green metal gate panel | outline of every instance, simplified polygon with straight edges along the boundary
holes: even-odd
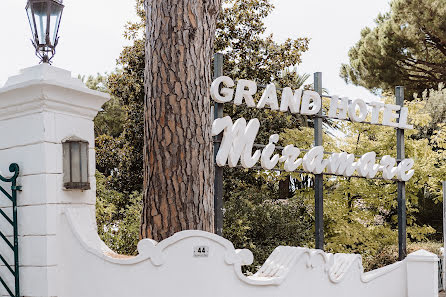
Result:
[[[7,187],[0,186],[0,195],[1,199],[7,198],[12,204],[12,219],[0,208],[0,213],[6,220],[9,224],[0,228],[0,236],[11,249],[14,255],[14,263],[13,267],[6,261],[5,256],[0,254],[0,259],[14,278],[14,287],[12,290],[6,283],[4,275],[0,275],[0,281],[3,286],[11,297],[20,297],[19,274],[18,237],[17,210],[17,191],[21,191],[21,187],[17,185],[17,178],[19,174],[19,166],[14,163],[9,166],[9,171],[14,174],[11,178],[6,178],[0,175],[0,180],[7,184]],[[13,228],[13,244],[4,234],[4,228],[6,227]]]
[[[443,256],[441,256],[439,260],[438,267],[438,287],[439,291],[443,291],[444,287],[443,280],[444,282],[443,277],[444,265]]]

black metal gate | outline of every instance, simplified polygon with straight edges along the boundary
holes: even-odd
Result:
[[[439,291],[443,291],[444,286],[443,281],[444,281],[443,277],[444,265],[443,256],[441,256],[438,263],[438,289]]]
[[[5,258],[9,258],[8,256],[0,254],[0,259],[7,269],[12,275],[14,279],[14,288],[12,289],[8,286],[5,280],[6,275],[0,275],[0,281],[3,286],[11,297],[20,297],[19,274],[19,266],[18,243],[17,208],[17,191],[21,191],[21,187],[17,185],[17,178],[19,174],[19,166],[14,163],[9,166],[9,170],[14,176],[7,178],[0,175],[0,181],[4,182],[0,186],[0,190],[3,195],[0,195],[3,198],[7,198],[12,204],[12,218],[6,214],[6,212],[0,207],[0,214],[4,217],[8,224],[5,226],[1,226],[3,230],[0,230],[0,236],[11,250],[14,261],[13,265],[9,263]],[[4,227],[13,228],[13,244],[5,235]]]

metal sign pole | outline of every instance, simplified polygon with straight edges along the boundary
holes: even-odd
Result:
[[[221,134],[214,136],[214,164],[215,162],[214,177],[214,228],[216,234],[222,236],[223,224],[223,168],[216,165],[215,160],[222,139],[223,133],[219,133]],[[214,79],[215,79],[223,75],[223,54],[217,52],[214,56]],[[223,117],[223,103],[214,103],[214,119]]]
[[[405,259],[407,254],[406,243],[406,204],[405,185],[405,181],[397,181],[398,220],[398,236],[399,258],[400,261]],[[405,157],[405,150],[404,133],[404,129],[397,128],[397,159],[398,165]],[[403,107],[404,103],[404,87],[398,85],[395,90],[396,96],[396,104]]]
[[[318,174],[314,176],[315,208],[315,245],[316,249],[324,250],[324,233],[323,210],[323,174]],[[319,146],[323,145],[323,141],[322,134],[323,136],[322,125],[322,117],[314,117],[314,140],[315,146]],[[317,71],[314,75],[314,90],[322,96],[322,73]],[[322,106],[318,114],[318,115],[322,115]]]

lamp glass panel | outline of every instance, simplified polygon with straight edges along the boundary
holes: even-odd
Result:
[[[31,5],[28,5],[27,12],[27,14],[29,22],[33,36],[33,40],[35,36],[36,36],[35,27],[34,21],[32,13]]]
[[[50,40],[52,45],[56,44],[55,43],[62,14],[63,6],[57,3],[52,2],[51,4],[50,15],[50,36],[49,34]]]
[[[39,2],[31,4],[33,5],[33,7],[34,16],[36,23],[38,37],[38,40],[40,44],[44,44],[46,43],[47,21],[48,7],[48,3],[46,2]]]
[[[63,142],[63,182],[66,183],[70,182],[71,175],[70,160],[70,144],[69,142],[65,142],[64,144]]]
[[[80,170],[81,170],[80,162],[81,152],[80,147],[80,143],[78,142],[72,142],[71,145],[71,153],[70,151],[71,157],[71,182],[81,182],[81,174]]]
[[[82,142],[81,144],[80,142],[81,148],[81,182],[85,183],[88,182],[88,143],[84,142]]]

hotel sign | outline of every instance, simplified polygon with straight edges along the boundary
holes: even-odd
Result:
[[[212,136],[218,135],[223,132],[223,138],[216,156],[216,162],[218,166],[236,167],[240,163],[243,168],[252,168],[260,161],[260,166],[266,170],[272,170],[281,162],[285,171],[292,172],[301,167],[306,172],[316,174],[326,173],[348,177],[356,173],[359,177],[374,178],[379,171],[386,180],[396,179],[400,181],[408,181],[414,174],[413,166],[415,162],[409,158],[403,159],[398,165],[396,159],[388,155],[383,156],[377,163],[376,152],[369,152],[361,156],[356,160],[355,155],[343,152],[331,154],[328,158],[324,158],[324,150],[322,146],[314,146],[301,157],[301,150],[293,145],[288,145],[282,149],[281,154],[274,154],[279,137],[278,133],[271,135],[268,144],[261,150],[253,151],[254,143],[261,124],[257,118],[252,119],[248,122],[243,118],[239,118],[234,123],[230,116],[222,117],[215,119],[212,126]],[[231,103],[238,105],[244,104],[248,107],[261,109],[267,108],[278,111],[296,113],[309,116],[316,116],[322,108],[322,98],[317,92],[299,89],[294,91],[290,87],[283,88],[280,103],[274,83],[267,86],[257,104],[254,100],[254,96],[257,92],[257,84],[250,80],[239,80],[236,85],[230,77],[221,76],[214,80],[211,86],[211,98],[218,103]],[[370,124],[378,124],[403,129],[413,129],[412,125],[408,125],[408,111],[407,107],[379,102],[366,103],[364,100],[358,99],[352,101],[332,95],[328,112],[328,117],[333,119],[350,120],[354,122],[364,122],[370,114]],[[382,113],[382,117],[378,116]]]

